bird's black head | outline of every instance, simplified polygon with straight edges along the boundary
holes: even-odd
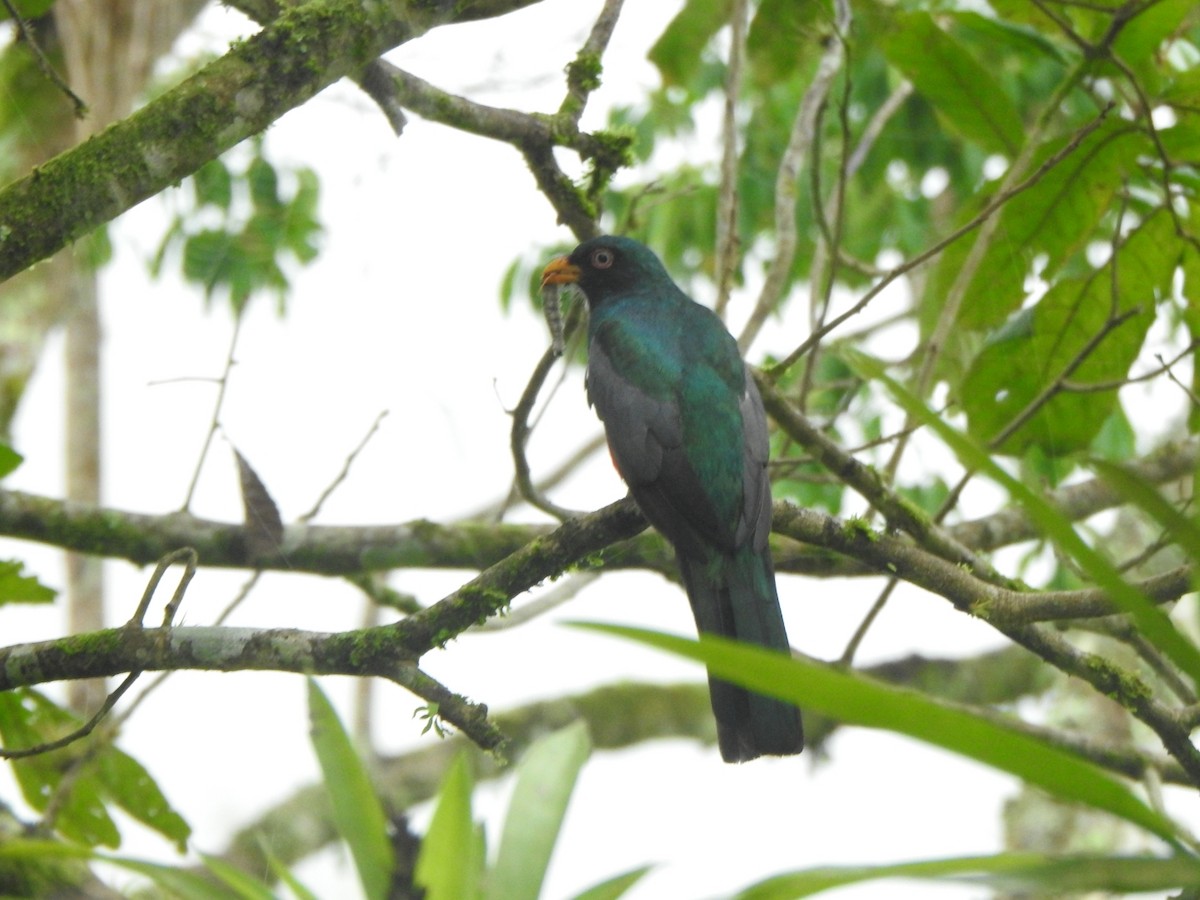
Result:
[[[661,262],[649,248],[637,241],[626,237],[605,235],[583,242],[568,256],[558,257],[549,263],[543,273],[542,285],[576,283],[587,297],[589,305],[595,307],[612,298],[673,284]]]

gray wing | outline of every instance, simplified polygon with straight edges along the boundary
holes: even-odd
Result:
[[[749,539],[759,543],[758,519],[765,507],[768,519],[761,540],[764,546],[769,529],[769,486],[765,476],[766,445],[766,425],[757,391],[743,401],[743,422],[749,424],[744,452],[758,461],[746,467],[747,487],[754,489],[744,499],[747,516],[741,519],[733,532],[721,521],[704,486],[684,453],[681,409],[674,397],[656,397],[638,388],[616,370],[599,340],[590,344],[587,377],[588,397],[605,426],[607,439],[614,462],[646,517],[682,554],[705,559],[714,545],[731,551]],[[747,419],[746,403],[750,405],[751,419]],[[768,501],[763,503],[764,488]]]

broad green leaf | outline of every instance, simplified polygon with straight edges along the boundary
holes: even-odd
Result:
[[[924,11],[897,15],[882,45],[888,61],[905,75],[931,104],[949,127],[988,150],[1015,156],[1024,141],[1024,131],[1020,115],[1015,106],[986,68],[966,51],[964,47],[936,24],[932,16]]]
[[[659,70],[664,83],[668,85],[682,85],[688,83],[700,68],[702,54],[709,41],[728,22],[732,0],[687,0],[683,8],[673,19],[649,51],[649,59]]]
[[[275,895],[269,886],[217,857],[201,853],[201,859],[207,869],[237,897],[243,900],[275,900]]]
[[[886,374],[881,363],[862,354],[846,354],[847,358],[863,376],[883,383],[909,415],[935,432],[969,470],[976,470],[1004,487],[1045,535],[1076,561],[1096,584],[1107,592],[1114,603],[1131,617],[1137,629],[1195,681],[1200,681],[1200,649],[1176,629],[1167,615],[1139,591],[1125,581],[1115,566],[1101,553],[1087,544],[1075,530],[1074,524],[1032,489],[1008,473],[978,444],[946,423],[922,401]],[[986,608],[978,612],[986,620]]]
[[[575,896],[572,900],[618,900],[650,871],[651,866],[643,866],[606,880],[590,888]]]
[[[369,900],[384,900],[388,895],[395,863],[393,848],[389,839],[386,815],[360,758],[330,703],[314,679],[308,678],[308,695],[311,738],[331,800],[334,821],[339,833],[350,849],[365,894]]]
[[[147,770],[137,760],[113,746],[108,746],[97,758],[97,774],[105,793],[111,801],[136,820],[173,841],[180,853],[184,852],[191,833],[190,826],[174,809]]]
[[[1125,785],[1086,759],[1036,737],[908,689],[886,685],[848,670],[705,634],[697,641],[647,630],[604,624],[587,624],[582,627],[621,636],[705,663],[712,674],[756,691],[779,698],[849,724],[882,729],[908,735],[1018,777],[1060,799],[1104,810],[1139,826],[1176,846],[1178,842],[1173,824],[1134,795]]]
[[[585,723],[577,722],[538,740],[528,749],[517,770],[517,780],[505,819],[497,858],[488,876],[487,895],[494,900],[537,900],[578,774],[590,752],[590,741]]]
[[[1127,377],[1153,320],[1156,300],[1167,292],[1181,252],[1170,216],[1160,211],[1125,241],[1114,260],[1086,278],[1061,279],[1031,309],[1022,311],[1014,326],[1002,329],[977,356],[958,392],[973,436],[990,444],[1037,401],[1041,407],[998,446],[1001,453],[1020,455],[1033,443],[1051,457],[1087,449],[1116,406],[1117,391],[1056,391],[1046,400],[1047,393],[1064,379],[1078,385],[1118,383]],[[1114,316],[1133,315],[1115,328],[1110,325]]]
[[[1123,26],[1113,42],[1112,49],[1117,56],[1144,76],[1158,69],[1157,54],[1162,43],[1175,34],[1185,16],[1195,11],[1195,0],[1156,0],[1156,3],[1146,4],[1141,11]]]
[[[21,574],[25,565],[19,561],[0,561],[0,605],[7,603],[44,603],[53,601],[58,593],[54,590],[41,584],[36,577]]]
[[[36,810],[43,811],[62,786],[65,771],[73,771],[65,798],[61,798],[55,825],[59,834],[90,846],[119,846],[121,837],[107,807],[115,805],[175,843],[183,851],[191,830],[185,821],[176,813],[143,767],[112,744],[97,747],[94,735],[61,749],[11,761],[12,769],[27,803]],[[0,739],[8,749],[26,748],[62,737],[82,724],[75,716],[29,688],[0,694]]]
[[[1051,279],[1094,238],[1096,230],[1126,175],[1137,165],[1138,156],[1150,148],[1145,136],[1126,122],[1115,119],[1099,127],[1029,187],[1009,199],[1000,212],[998,224],[970,282],[966,286],[956,322],[966,331],[996,329],[1026,296],[1025,281],[1036,259],[1042,261],[1041,277]],[[929,283],[923,315],[925,331],[929,330],[981,233],[977,230],[950,246],[939,259]],[[1034,154],[1029,173],[1038,172],[1069,145],[1072,135],[1048,140]],[[960,218],[961,224],[975,217],[989,197],[964,205]]]
[[[442,782],[433,816],[422,842],[415,870],[415,883],[426,890],[426,900],[470,900],[480,895],[485,852],[482,832],[473,821],[471,805],[473,782],[466,753],[459,753],[451,764]]]
[[[1043,897],[1076,892],[1130,893],[1171,891],[1200,885],[1200,866],[1195,858],[1183,855],[1167,857],[1131,856],[1074,856],[1059,858],[1033,853],[1002,853],[997,855],[907,862],[897,864],[814,868],[770,878],[739,893],[736,900],[785,900],[813,895],[834,888],[876,879],[900,877],[974,882],[998,889]]]
[[[766,88],[786,80],[803,64],[817,58],[820,52],[820,41],[834,39],[831,33],[833,17],[829,0],[811,0],[801,3],[790,0],[762,0],[755,11],[747,33],[746,48],[750,73],[756,83]]]

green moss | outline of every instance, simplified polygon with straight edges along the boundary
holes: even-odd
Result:
[[[853,538],[863,537],[872,542],[878,541],[879,535],[870,525],[867,520],[857,516],[845,520],[844,529],[848,537]]]
[[[572,88],[586,92],[591,92],[600,87],[603,68],[601,57],[597,54],[581,52],[566,68],[568,83]]]
[[[55,642],[55,647],[63,656],[77,656],[83,654],[100,656],[111,655],[119,649],[125,637],[125,633],[120,629],[106,629],[104,630],[65,637]]]
[[[358,670],[370,670],[378,668],[375,662],[381,659],[393,661],[404,657],[407,652],[395,630],[388,627],[362,629],[344,634],[343,639],[349,641],[348,659],[353,667]]]

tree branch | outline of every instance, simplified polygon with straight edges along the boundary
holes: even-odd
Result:
[[[0,282],[6,279],[197,170],[201,165],[265,127],[343,76],[354,75],[381,54],[437,25],[497,15],[532,4],[536,0],[484,0],[455,4],[409,4],[404,19],[395,15],[396,4],[364,4],[356,0],[314,0],[284,9],[278,18],[253,37],[233,45],[225,55],[121,122],[54,159],[0,191]]]

